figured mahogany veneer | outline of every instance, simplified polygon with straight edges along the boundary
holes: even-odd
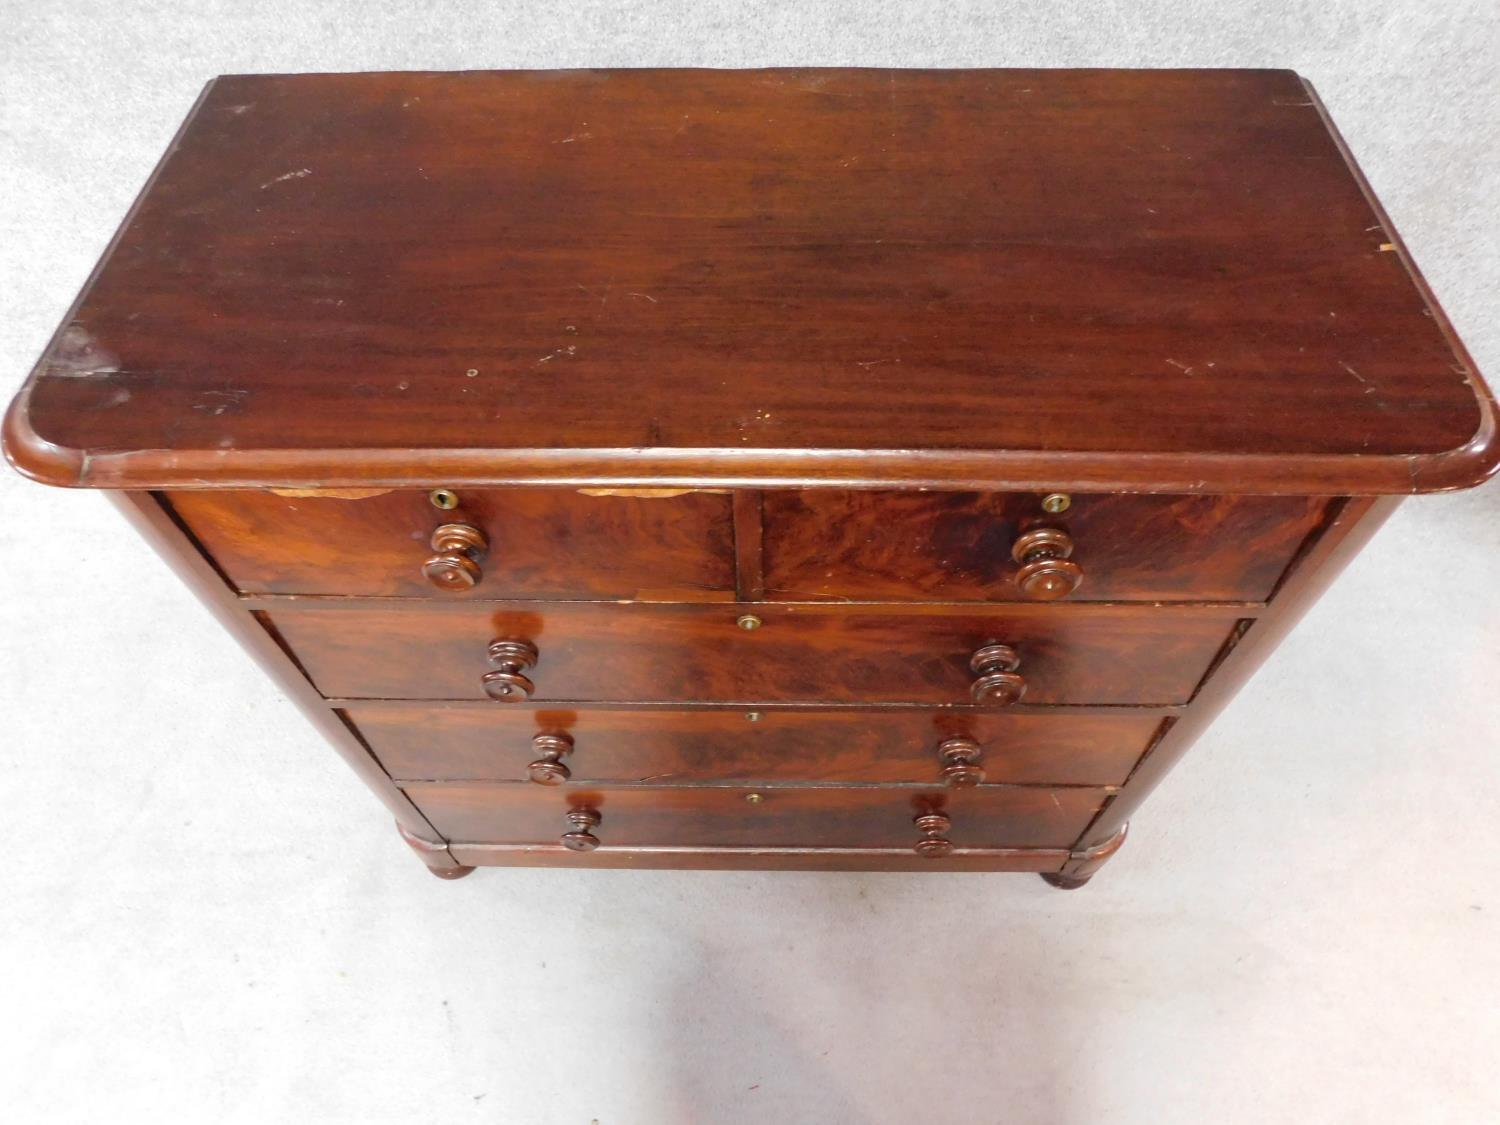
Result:
[[[1063,530],[1071,541],[1069,561],[1081,568],[1083,578],[1064,596],[1069,601],[1214,601],[1266,599],[1307,537],[1324,521],[1328,502],[1318,498],[1253,496],[1155,496],[1083,493],[1067,496],[1068,507],[1055,515],[1044,511],[1039,493],[945,493],[820,491],[768,492],[764,499],[765,590],[771,599],[856,599],[1022,601],[1040,600],[1020,586],[1013,546],[1026,534],[1042,527]]]
[[[1122,784],[1166,720],[1157,714],[891,709],[874,716],[865,711],[787,709],[769,706],[691,711],[660,709],[452,706],[363,703],[344,709],[391,777],[399,780],[520,781],[540,752],[532,743],[537,734],[566,734],[574,744],[564,759],[575,783],[661,782],[765,783],[816,782],[943,784],[938,748],[947,738],[972,738],[982,747],[982,764],[989,782],[1110,786]]]
[[[735,580],[730,495],[697,491],[664,496],[588,495],[569,489],[456,489],[457,508],[438,509],[426,491],[405,489],[354,498],[284,495],[254,490],[177,491],[168,496],[178,516],[239,590],[248,593],[329,594],[454,598],[648,598],[654,600],[732,600]],[[487,538],[481,577],[471,586],[439,589],[422,571],[433,550],[429,539],[440,525],[470,524]]]
[[[102,487],[273,676],[396,818],[401,836],[434,875],[456,880],[480,865],[1040,872],[1058,888],[1081,887],[1121,845],[1140,803],[1403,496],[1480,483],[1500,464],[1495,403],[1307,83],[1288,71],[640,71],[226,76],[209,84],[4,419],[5,454],[23,473],[53,484]]]
[[[999,638],[1018,652],[1029,704],[1173,705],[1188,702],[1209,664],[1231,639],[1241,611],[1214,607],[1145,609],[1091,606],[934,607],[761,604],[753,607],[762,624],[752,631],[737,625],[746,605],[707,606],[630,604],[524,603],[388,608],[361,603],[325,607],[299,603],[263,613],[263,619],[296,654],[301,667],[327,697],[388,699],[484,699],[488,648],[494,639],[529,642],[539,651],[535,666],[525,671],[538,701],[628,701],[922,703],[950,706],[973,704],[971,654]]]

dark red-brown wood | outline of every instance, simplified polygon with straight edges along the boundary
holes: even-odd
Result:
[[[736,583],[730,496],[724,493],[688,492],[665,496],[589,495],[573,490],[503,490],[457,489],[457,509],[434,507],[426,490],[402,490],[361,497],[291,496],[264,491],[222,490],[173,493],[169,498],[174,510],[238,588],[244,592],[415,596],[441,598],[612,598],[732,600]],[[481,530],[488,541],[478,583],[459,591],[434,588],[421,569],[433,552],[428,540],[436,527],[458,520]]]
[[[639,71],[227,76],[208,88],[8,416],[5,449],[22,470],[52,483],[115,486],[568,483],[789,483],[1312,493],[1411,492],[1474,484],[1500,462],[1493,403],[1304,82],[1287,70]]]
[[[952,819],[948,836],[959,848],[1067,847],[1091,819],[1105,798],[1099,790],[984,787],[955,791],[938,788],[928,791],[850,789],[632,788],[547,789],[520,783],[510,785],[469,786],[409,784],[406,793],[450,840],[482,843],[551,844],[574,827],[566,817],[570,809],[591,808],[601,815],[592,830],[603,851],[613,846],[914,848],[924,833],[913,821],[926,810],[939,809]]]
[[[916,871],[926,874],[949,872],[1057,872],[1069,858],[1068,850],[1035,848],[959,849],[941,858],[922,857],[907,847],[801,848],[742,847],[738,848],[674,847],[609,847],[586,853],[575,852],[556,844],[508,845],[455,843],[451,850],[457,859],[466,865],[551,868],[679,870],[738,870],[904,872]]]
[[[970,656],[990,640],[1003,640],[1018,651],[1028,704],[1179,704],[1187,701],[1238,619],[1234,609],[1200,608],[1135,609],[1091,606],[935,607],[848,607],[825,605],[715,606],[575,603],[393,607],[355,603],[319,607],[303,602],[263,615],[324,694],[336,698],[483,699],[488,645],[496,638],[534,643],[540,658],[524,673],[534,684],[536,701],[579,700],[630,701],[925,703],[962,706],[972,703]],[[749,608],[764,621],[752,632],[739,627],[736,617]]]
[[[1070,493],[1065,511],[1047,514],[1040,493],[936,493],[805,490],[767,493],[764,500],[764,557],[768,597],[798,600],[817,598],[1037,601],[1018,585],[1013,547],[1022,535],[1043,528],[1065,530],[1072,542],[1070,561],[1082,571],[1082,579],[1066,601],[1176,601],[1259,600],[1267,598],[1295,553],[1325,517],[1327,501],[1319,498],[1226,496],[1154,496]]]
[[[1140,802],[1389,512],[1398,494],[1472,485],[1500,462],[1493,401],[1308,86],[1286,71],[822,71],[277,75],[212,83],[5,418],[5,452],[23,472],[53,483],[172,491],[116,494],[123,508],[393,811],[405,840],[437,876],[457,879],[478,865],[1040,871],[1057,887],[1080,887],[1117,849]]]
[[[619,782],[694,783],[779,783],[818,782],[943,784],[938,744],[953,737],[971,737],[982,747],[981,763],[989,782],[1111,786],[1123,782],[1164,721],[1154,714],[1053,714],[905,709],[880,713],[772,709],[659,710],[563,709],[545,706],[474,708],[371,703],[349,707],[346,713],[395,779],[520,781],[538,755],[532,740],[539,733],[567,734],[574,744],[564,758],[574,784]]]

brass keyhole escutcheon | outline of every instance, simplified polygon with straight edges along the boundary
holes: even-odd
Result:
[[[746,614],[738,617],[736,623],[740,629],[747,631],[752,631],[761,627],[763,623],[761,619],[757,616],[752,614]]]
[[[1071,497],[1065,493],[1052,493],[1045,496],[1041,502],[1042,509],[1049,514],[1059,514],[1066,511],[1071,505]]]
[[[441,510],[447,511],[456,509],[459,504],[459,498],[456,492],[450,489],[440,488],[429,492],[429,501],[435,507]]]

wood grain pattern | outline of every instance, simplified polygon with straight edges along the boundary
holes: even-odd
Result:
[[[787,483],[1338,493],[1437,489],[1475,483],[1500,463],[1493,402],[1303,81],[1286,71],[704,70],[231,76],[211,84],[7,416],[5,449],[21,470],[54,483],[130,486],[554,483]]]
[[[437,876],[458,879],[477,865],[1040,871],[1057,887],[1080,887],[1123,842],[1128,817],[1393,507],[1393,494],[1470,486],[1500,466],[1495,403],[1308,84],[1283,71],[942,71],[772,70],[240,76],[211,82],[4,419],[4,452],[22,472],[50,483],[131,489],[112,497],[396,815],[402,836]]]
[[[487,645],[495,638],[530,640],[541,654],[528,676],[535,682],[537,700],[647,700],[968,703],[974,677],[968,662],[975,649],[997,636],[1017,647],[1030,703],[1174,704],[1186,701],[1238,618],[1234,609],[1138,609],[1079,605],[974,609],[921,615],[899,612],[904,607],[852,609],[831,605],[741,606],[543,604],[459,605],[406,610],[349,604],[324,608],[305,603],[266,615],[325,695],[346,698],[479,699]],[[735,624],[739,612],[751,608],[765,623],[747,632]]]
[[[571,827],[565,816],[571,808],[586,806],[601,813],[601,823],[593,831],[601,841],[601,854],[613,846],[876,848],[911,848],[923,836],[912,820],[925,809],[939,808],[952,819],[951,838],[958,848],[1064,847],[1077,837],[1102,803],[1103,794],[1095,790],[988,787],[951,791],[940,788],[927,793],[883,790],[809,789],[571,788],[559,790],[520,784],[512,786],[466,786],[424,784],[407,786],[408,795],[452,842],[551,844]]]
[[[535,754],[531,739],[539,732],[568,734],[575,744],[565,759],[574,784],[640,782],[666,784],[844,782],[939,784],[942,776],[936,748],[945,738],[970,737],[980,743],[988,782],[1110,786],[1122,783],[1163,722],[1153,714],[1084,715],[902,709],[873,716],[866,712],[758,710],[667,711],[577,710],[544,706],[519,708],[419,708],[371,703],[348,708],[347,713],[389,773],[398,780],[522,781]]]
[[[400,490],[358,500],[287,497],[251,490],[178,491],[169,495],[173,509],[242,592],[462,598],[624,598],[732,600],[736,581],[730,496],[695,491],[666,497],[585,496],[570,490],[462,490],[458,508],[444,511],[431,504],[425,491]],[[481,582],[468,590],[436,590],[420,569],[432,552],[428,541],[435,527],[452,522],[468,522],[489,538]]]
[[[1016,584],[1012,545],[1025,530],[1043,526],[1066,530],[1075,544],[1072,559],[1084,568],[1083,582],[1067,601],[1261,600],[1268,597],[1293,555],[1325,517],[1328,501],[1322,498],[1227,496],[1151,496],[1120,494],[1072,494],[1068,510],[1055,515],[1043,512],[1040,493],[802,491],[767,492],[764,499],[764,552],[768,597],[798,600],[816,598],[1030,601]]]

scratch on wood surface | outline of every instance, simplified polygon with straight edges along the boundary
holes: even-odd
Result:
[[[202,399],[208,400],[196,404],[191,408],[196,411],[205,412],[215,416],[239,409],[250,392],[241,390],[207,390],[200,393]]]
[[[577,350],[576,345],[569,345],[542,356],[536,362],[535,366],[539,366],[559,356],[571,356],[575,355]]]
[[[1379,245],[1378,250],[1381,252],[1395,252],[1397,248],[1396,248],[1395,244],[1387,242]]]
[[[1187,374],[1192,374],[1194,370],[1192,366],[1184,364],[1171,358],[1166,358],[1165,362],[1179,369]]]
[[[278,183],[293,179],[300,179],[312,174],[310,168],[303,168],[287,172],[268,181],[260,185],[260,190],[264,190]]]
[[[659,303],[657,298],[645,293],[635,292],[631,292],[626,295],[633,297],[640,298],[655,304]]]

